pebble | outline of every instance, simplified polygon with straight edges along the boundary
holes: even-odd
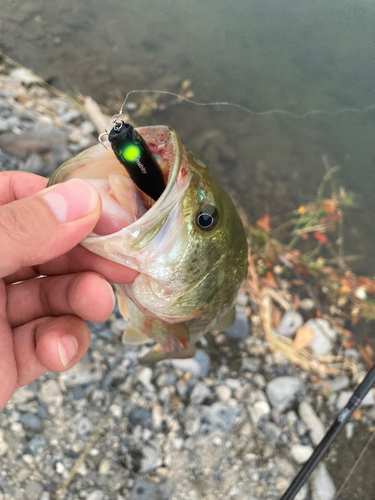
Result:
[[[143,456],[141,461],[141,465],[140,472],[145,473],[150,471],[162,465],[162,460],[160,456],[160,451],[153,447],[149,445],[145,445],[142,450]]]
[[[230,388],[228,386],[224,385],[220,385],[216,387],[216,393],[220,401],[227,402],[231,397],[232,392]]]
[[[312,475],[312,481],[311,479],[312,486],[312,500],[333,500],[335,497],[336,489],[332,480],[324,464],[320,463]]]
[[[23,404],[32,399],[35,397],[35,393],[27,388],[28,387],[23,387],[16,390],[10,401],[10,403],[17,405]]]
[[[0,457],[5,455],[7,452],[9,447],[8,443],[4,440],[4,430],[0,429]]]
[[[34,456],[36,455],[38,451],[42,450],[46,445],[46,439],[44,435],[42,434],[37,434],[29,441],[28,446],[29,449]]]
[[[205,378],[208,374],[210,367],[210,359],[207,353],[201,350],[197,350],[193,358],[187,359],[182,359],[172,360],[172,364],[174,368],[186,372],[191,373],[192,376],[199,378]]]
[[[330,390],[333,392],[337,392],[347,388],[349,386],[350,382],[349,378],[346,376],[338,376],[333,379],[328,381],[329,383]]]
[[[278,377],[272,380],[267,384],[266,389],[266,393],[269,400],[272,406],[278,408],[281,412],[300,395],[304,394],[305,390],[304,384],[298,379],[294,377],[288,376],[284,376],[282,377]]]
[[[83,436],[84,436],[89,433],[92,428],[92,424],[90,420],[88,418],[84,417],[80,419],[79,423],[78,421],[77,429],[78,435]]]
[[[320,318],[315,318],[307,321],[305,325],[309,327],[313,330],[314,334],[314,338],[307,347],[311,349],[314,356],[322,356],[328,354],[331,350],[337,338],[337,332],[332,328],[327,320]]]
[[[43,492],[43,488],[41,484],[39,482],[35,481],[31,481],[26,485],[25,490],[25,494],[27,499],[30,500],[39,500]]]
[[[211,390],[209,388],[205,383],[198,381],[195,385],[190,395],[190,401],[194,404],[199,404],[201,403],[211,394]]]
[[[351,391],[342,391],[339,395],[336,402],[336,406],[338,410],[339,410],[343,409],[353,394],[353,392]],[[375,405],[375,390],[373,389],[371,390],[370,390],[362,401],[361,404],[362,407],[371,406]]]
[[[229,431],[234,424],[238,414],[238,410],[224,403],[220,402],[216,402],[211,406],[207,407],[203,406],[202,411],[201,422],[202,420],[201,430],[202,432],[211,433],[217,430]]]
[[[323,424],[309,403],[305,401],[300,403],[298,411],[300,417],[306,426],[310,433],[310,437],[312,442],[315,446],[320,442],[323,437],[325,433],[325,429]]]
[[[285,313],[276,329],[276,333],[289,338],[293,338],[297,330],[302,326],[304,322],[303,318],[301,314],[292,310],[290,310]]]
[[[275,447],[279,439],[282,432],[282,431],[275,423],[271,422],[265,422],[262,426],[261,428],[266,437],[267,440],[272,447]]]
[[[99,490],[95,490],[86,497],[87,499],[88,500],[104,500],[105,496],[105,494],[103,491]]]
[[[186,410],[184,418],[185,424],[185,430],[186,434],[190,436],[194,435],[198,433],[200,429],[200,416],[198,411],[196,407],[191,406]]]
[[[240,340],[244,339],[249,336],[250,332],[250,327],[249,320],[248,316],[246,312],[246,305],[241,305],[243,304],[237,302],[235,309],[235,320],[233,324],[228,328],[225,331],[226,336],[233,340]],[[246,297],[247,300],[247,294]]]
[[[99,474],[107,475],[111,468],[111,462],[105,458],[101,460],[99,464]]]
[[[40,418],[33,414],[29,412],[28,413],[21,415],[20,419],[19,420],[22,424],[31,429],[38,430],[41,426],[41,422]]]
[[[270,405],[265,401],[258,401],[254,403],[254,405],[249,408],[250,413],[253,424],[256,425],[258,424],[260,420],[269,418],[269,417],[271,410]]]
[[[313,448],[310,446],[306,445],[294,444],[296,445],[292,445],[290,450],[292,458],[298,463],[301,464],[305,463],[309,458],[313,452]]]
[[[262,361],[260,358],[256,358],[248,357],[242,360],[242,364],[241,369],[242,371],[259,372]]]
[[[63,397],[58,382],[52,379],[45,382],[42,386],[39,392],[39,399],[43,402],[48,405],[52,405],[58,407],[62,406]]]

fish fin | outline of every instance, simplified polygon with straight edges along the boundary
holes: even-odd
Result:
[[[166,352],[161,344],[156,344],[151,350],[142,357],[139,361],[140,364],[145,365],[153,364],[160,361],[168,359],[181,359],[190,358],[194,356],[195,352],[195,346],[190,346],[186,349],[181,349],[177,351],[170,352]]]
[[[128,300],[124,299],[118,292],[117,297],[119,309],[122,315],[125,320],[128,320],[130,316],[130,313],[127,301]]]
[[[170,335],[180,343],[184,349],[188,348],[190,341],[190,334],[188,328],[185,323],[178,323],[170,324],[172,323],[161,322]]]
[[[235,319],[235,315],[236,313],[234,305],[219,322],[214,325],[214,329],[217,330],[221,331],[225,330],[230,327],[234,323]]]
[[[153,341],[151,340],[149,336],[146,335],[141,332],[132,325],[131,324],[127,324],[123,333],[122,337],[122,341],[124,344],[133,345],[138,345]]]

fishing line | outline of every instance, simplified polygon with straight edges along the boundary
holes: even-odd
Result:
[[[336,109],[338,110],[329,111],[318,109],[301,114],[297,114],[283,109],[275,109],[258,112],[239,104],[224,101],[212,102],[198,102],[183,96],[177,93],[161,90],[145,89],[143,90],[132,90],[128,92],[122,105],[118,116],[123,115],[123,110],[130,95],[136,93],[155,93],[169,95],[176,97],[179,99],[198,106],[225,106],[237,108],[244,112],[257,116],[264,116],[277,114],[284,115],[297,119],[301,119],[316,115],[335,115],[349,113],[355,113],[359,114],[369,112],[367,111],[375,110],[375,104],[370,105],[363,108],[349,107]]]

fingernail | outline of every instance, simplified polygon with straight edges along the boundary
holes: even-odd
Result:
[[[78,349],[78,344],[76,339],[72,335],[66,334],[58,339],[58,350],[61,362],[65,368],[77,353]]]
[[[114,292],[112,287],[111,284],[104,279],[103,280],[106,284],[110,292],[113,303],[113,307],[114,309],[115,305],[116,300]]]
[[[79,219],[87,215],[93,211],[99,199],[99,194],[96,189],[87,182],[82,181],[78,179],[73,179],[54,186],[41,196],[49,206],[57,219],[62,222],[68,222]]]

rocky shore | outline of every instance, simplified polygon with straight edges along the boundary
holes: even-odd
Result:
[[[236,500],[278,500],[301,466],[308,458],[337,413],[345,404],[353,389],[366,372],[360,354],[355,347],[343,349],[340,334],[327,320],[310,314],[311,299],[304,297],[296,310],[287,288],[280,292],[286,306],[275,330],[279,337],[295,339],[298,331],[307,326],[314,334],[306,346],[313,360],[328,357],[346,359],[339,370],[307,370],[267,342],[259,305],[245,289],[238,297],[236,323],[225,332],[214,332],[199,342],[196,356],[190,360],[163,362],[152,368],[140,366],[137,359],[142,349],[131,348],[121,343],[124,322],[116,308],[106,323],[90,324],[92,340],[87,354],[76,367],[63,374],[48,373],[17,392],[0,415],[0,500],[185,500]],[[46,86],[42,80],[23,68],[13,68],[4,61],[0,68],[0,170],[22,170],[48,176],[65,160],[97,142],[97,130],[81,104]],[[352,454],[345,463],[334,448],[298,496],[298,500],[333,500],[337,498],[369,500],[373,498],[374,480],[358,467],[351,484],[338,491],[358,457]],[[351,444],[359,432],[367,440],[375,423],[375,393],[373,388],[340,437],[340,447],[350,454]]]

